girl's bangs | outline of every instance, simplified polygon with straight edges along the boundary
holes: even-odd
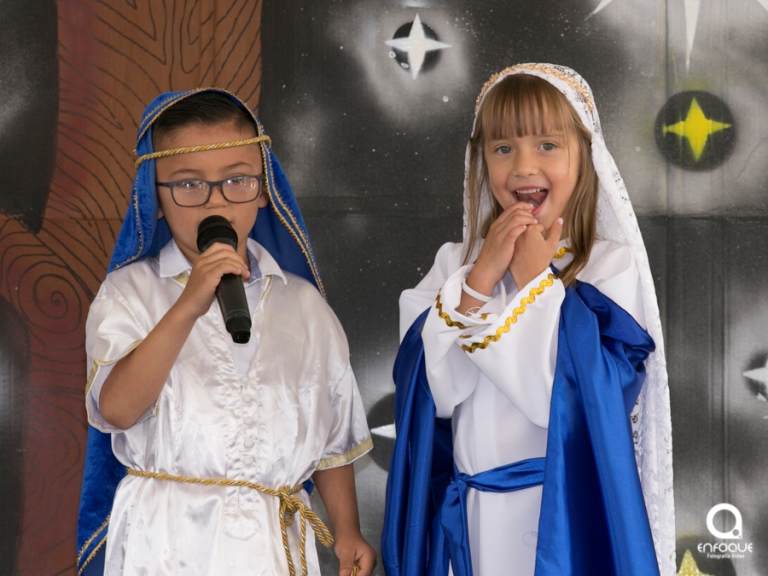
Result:
[[[480,110],[479,126],[482,132],[484,140],[499,140],[515,136],[520,137],[530,135],[564,133],[569,126],[568,102],[562,94],[548,82],[532,75],[516,74],[506,78],[486,94]]]

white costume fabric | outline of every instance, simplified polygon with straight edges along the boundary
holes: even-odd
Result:
[[[372,445],[360,397],[350,365],[346,337],[336,317],[313,284],[282,270],[262,246],[248,239],[252,278],[245,285],[253,322],[249,344],[235,344],[226,331],[217,302],[195,324],[156,403],[134,426],[122,432],[111,427],[100,417],[97,398],[112,365],[136,347],[179,297],[191,267],[172,240],[155,259],[147,258],[108,274],[91,308],[87,324],[86,350],[94,373],[90,374],[87,407],[90,424],[104,432],[111,432],[114,455],[129,468],[191,477],[245,480],[273,488],[300,485],[317,470],[346,465],[371,449]],[[234,574],[283,575],[289,573],[279,525],[278,498],[247,488],[196,485],[126,476],[118,487],[110,519],[104,574]],[[314,538],[309,528],[306,556],[310,574],[320,574]],[[299,558],[298,517],[288,531],[293,558]],[[309,497],[303,490],[296,495],[309,505]]]
[[[554,375],[560,305],[566,292],[558,279],[547,287],[548,269],[519,292],[508,274],[496,287],[491,301],[469,317],[457,313],[462,283],[472,266],[462,266],[463,244],[445,244],[438,253],[434,267],[415,289],[405,291],[401,298],[401,337],[420,313],[432,307],[422,331],[427,374],[439,417],[453,417],[454,457],[458,471],[473,474],[519,460],[545,455],[550,398]],[[490,88],[510,74],[526,73],[542,77],[562,91],[592,135],[592,158],[599,180],[597,239],[588,263],[577,278],[591,284],[631,314],[651,335],[657,347],[646,362],[647,377],[632,417],[637,462],[661,575],[668,576],[675,574],[675,536],[669,396],[660,317],[646,252],[624,183],[604,143],[591,91],[582,78],[569,68],[544,64],[523,64],[506,69],[490,79],[478,98],[477,107]],[[473,568],[476,574],[494,574],[501,568],[513,567],[516,575],[533,574],[541,494],[541,486],[510,493],[488,493],[469,489],[467,507]],[[481,194],[481,222],[491,209],[492,195],[486,184]],[[460,347],[487,340],[487,336],[501,336],[471,353]],[[572,258],[567,254],[552,263],[562,269]],[[465,179],[465,232],[469,207],[468,186]],[[532,290],[542,289],[533,302],[523,305]],[[475,262],[480,245],[468,261]],[[468,176],[469,146],[466,154]]]

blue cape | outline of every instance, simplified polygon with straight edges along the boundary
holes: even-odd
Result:
[[[626,312],[588,283],[567,288],[559,325],[557,364],[552,394],[535,571],[535,576],[653,576],[659,574],[653,542],[636,466],[629,415],[640,392],[645,374],[644,361],[655,348],[651,337]],[[395,417],[397,436],[387,484],[385,520],[382,541],[383,563],[387,576],[447,575],[447,559],[439,542],[441,528],[434,522],[446,478],[453,473],[451,420],[438,419],[426,375],[421,329],[428,310],[418,318],[403,339],[393,371],[396,386]],[[471,575],[460,566],[453,566],[456,576]]]
[[[302,277],[314,284],[324,296],[324,291],[307,231],[293,192],[283,171],[269,144],[261,141],[265,189],[269,201],[267,207],[259,210],[256,223],[249,235],[267,249],[282,269]],[[111,447],[111,435],[102,433],[89,425],[83,482],[78,522],[77,563],[78,574],[89,576],[103,574],[104,558],[108,520],[117,486],[126,473],[125,468],[113,455]],[[132,263],[144,257],[155,257],[172,236],[164,219],[158,220],[158,205],[155,183],[155,160],[146,160],[139,166],[133,184],[129,206],[109,264],[108,272]],[[191,95],[206,91],[224,93],[252,115],[259,136],[265,135],[262,125],[246,104],[227,91],[214,88],[202,88],[189,91],[164,93],[151,102],[144,111],[137,135],[136,152],[138,157],[153,152],[152,137],[152,124],[170,106]]]

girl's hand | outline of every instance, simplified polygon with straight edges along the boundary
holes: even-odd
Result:
[[[367,543],[359,532],[345,536],[339,536],[335,537],[334,551],[340,563],[339,576],[370,576],[376,564],[376,553],[372,547]],[[357,572],[353,572],[356,566],[358,568]]]
[[[501,279],[509,268],[516,250],[516,243],[521,234],[523,234],[528,226],[536,225],[537,221],[531,213],[534,207],[525,202],[516,202],[505,209],[499,217],[491,225],[480,253],[474,266],[467,279],[467,284],[473,289],[485,295],[491,295],[494,287]]]
[[[236,274],[247,280],[249,276],[249,271],[242,259],[231,246],[220,243],[213,243],[194,263],[189,278],[183,291],[176,304],[186,310],[197,319],[208,311],[215,296],[215,291],[224,274]]]
[[[543,225],[539,224],[529,226],[517,239],[515,252],[508,270],[512,275],[518,290],[520,290],[550,265],[558,246],[563,226],[563,218],[558,218],[553,224],[549,231],[545,230]]]

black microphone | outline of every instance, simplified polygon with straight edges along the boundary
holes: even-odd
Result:
[[[235,343],[243,344],[248,342],[250,338],[251,320],[242,277],[234,274],[224,274],[216,290],[216,296],[221,309],[226,328]],[[197,246],[202,254],[209,246],[216,242],[231,245],[236,251],[238,243],[237,233],[226,219],[222,216],[214,215],[206,218],[199,224],[197,240]]]

